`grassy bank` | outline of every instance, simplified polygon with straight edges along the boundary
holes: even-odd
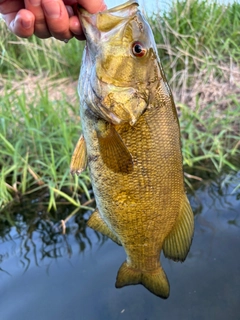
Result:
[[[77,208],[92,196],[88,193],[90,183],[87,171],[78,178],[70,176],[69,167],[71,155],[81,130],[79,123],[79,106],[76,89],[83,44],[73,39],[67,44],[51,39],[41,41],[34,37],[30,39],[19,39],[10,34],[1,20],[0,29],[0,165],[1,170],[0,181],[0,209],[15,199],[21,200],[22,196],[36,194],[36,200],[48,203],[49,210],[57,207],[58,203],[71,203]],[[172,5],[167,13],[161,13],[150,18],[162,62],[174,94],[180,117],[182,136],[182,147],[185,167],[185,171],[195,175],[196,169],[220,172],[226,168],[232,170],[239,170],[240,164],[240,3],[224,6],[206,1],[179,1]],[[81,196],[87,194],[87,199]]]

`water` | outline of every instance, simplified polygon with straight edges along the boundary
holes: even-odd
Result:
[[[185,263],[176,263],[161,257],[162,263],[170,282],[171,290],[169,300],[163,300],[155,296],[140,285],[118,289],[114,287],[117,272],[125,257],[124,249],[86,227],[86,221],[90,212],[79,214],[72,218],[67,226],[67,235],[62,235],[58,230],[57,217],[47,215],[44,208],[34,207],[33,202],[29,208],[23,205],[16,208],[14,216],[17,226],[10,226],[8,222],[0,222],[0,320],[54,319],[115,320],[121,319],[126,320],[184,319],[188,320],[207,319],[239,319],[240,309],[240,189],[234,190],[240,179],[240,172],[238,176],[232,177],[224,176],[213,182],[207,181],[197,182],[195,195],[190,195],[190,200],[195,213],[195,232],[192,246]],[[65,208],[60,214],[60,218],[69,214],[72,208]]]

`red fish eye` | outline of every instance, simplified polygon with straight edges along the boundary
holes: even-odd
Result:
[[[139,57],[143,57],[145,55],[146,51],[146,50],[141,42],[137,41],[133,43],[132,46],[132,51],[135,56]]]

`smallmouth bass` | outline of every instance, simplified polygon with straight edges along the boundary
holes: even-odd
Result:
[[[89,164],[92,185],[97,207],[88,222],[88,226],[105,235],[124,247],[127,257],[117,273],[116,288],[134,284],[142,284],[155,295],[165,298],[169,296],[169,282],[160,263],[160,254],[163,249],[165,257],[178,261],[184,261],[190,248],[194,230],[193,213],[185,193],[184,186],[179,124],[173,97],[161,66],[151,28],[138,8],[138,1],[129,1],[124,4],[97,14],[90,14],[79,7],[79,16],[86,38],[86,46],[82,62],[79,85],[80,112],[83,134],[79,140],[72,157],[71,172],[79,174]]]

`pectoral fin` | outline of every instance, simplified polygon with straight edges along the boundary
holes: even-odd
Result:
[[[106,122],[104,123],[102,122],[98,124],[97,133],[99,144],[101,156],[106,166],[114,172],[127,173],[132,172],[133,168],[133,164],[132,157],[129,151],[116,130],[113,125]]]
[[[93,229],[100,232],[104,235],[108,236],[110,238],[119,245],[121,245],[121,243],[120,241],[114,233],[110,230],[108,226],[104,221],[100,215],[98,209],[96,209],[90,217],[87,223],[88,226]]]
[[[176,261],[184,261],[187,255],[191,245],[194,229],[194,219],[192,210],[186,195],[184,195],[180,212],[177,220],[173,228],[170,233],[165,240],[163,246],[163,250],[165,257],[172,259]]]
[[[86,143],[84,138],[83,135],[81,135],[78,141],[71,159],[70,170],[71,174],[75,174],[80,175],[82,171],[83,171],[86,169],[87,165],[87,154]]]

